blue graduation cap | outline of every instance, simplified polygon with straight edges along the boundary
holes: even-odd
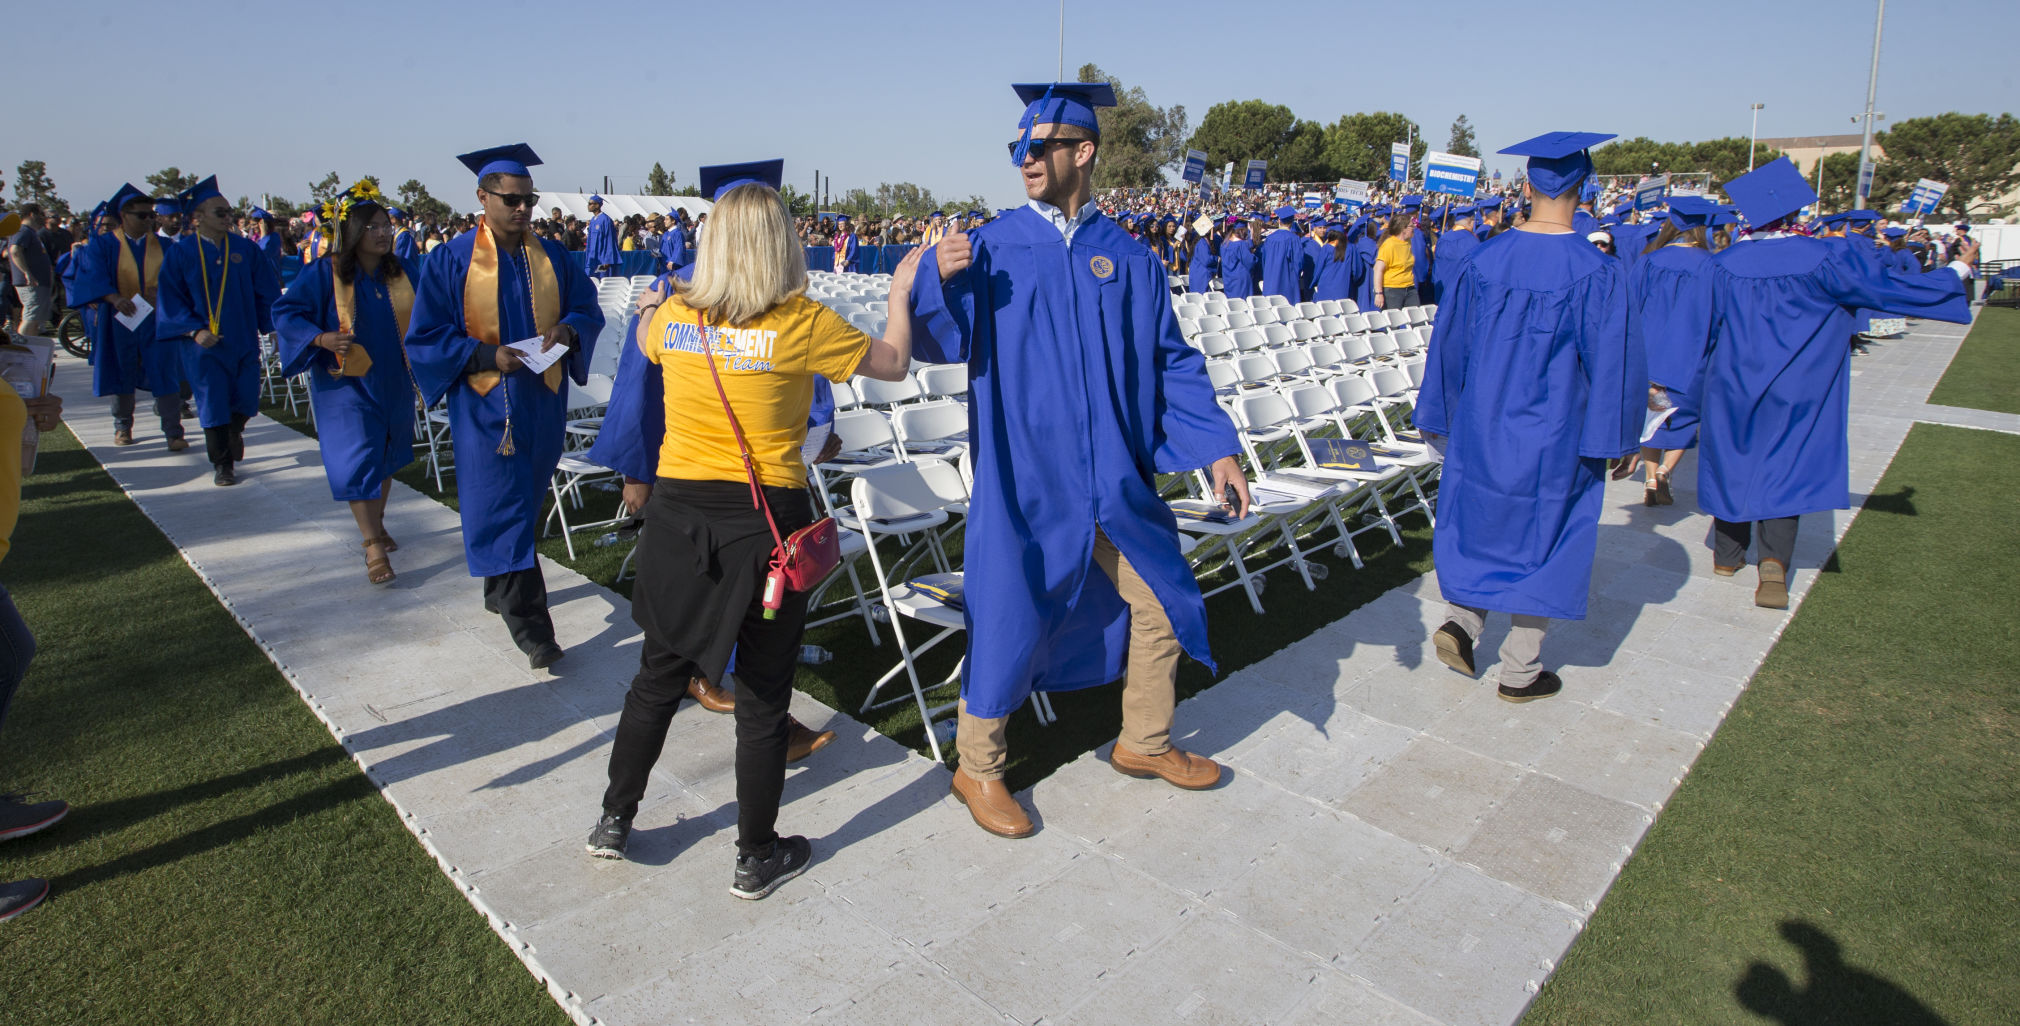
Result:
[[[587,202],[602,205],[605,201],[599,194],[593,194],[588,198]]]
[[[1095,108],[1114,107],[1117,102],[1113,88],[1109,83],[1062,83],[1013,83],[1012,88],[1026,107],[1019,123],[1021,137],[1011,151],[1012,165],[1021,167],[1027,157],[1033,129],[1039,125],[1058,124],[1081,127],[1099,137],[1099,124]]]
[[[737,186],[753,183],[762,184],[777,190],[783,181],[783,158],[700,167],[698,174],[699,190],[719,202],[726,193]]]
[[[936,210],[929,213],[929,218],[941,218],[945,217],[944,211]]]
[[[837,215],[836,222],[838,224],[847,224],[852,222],[851,216],[845,214]]]
[[[1297,210],[1293,207],[1286,205],[1276,209],[1274,213],[1277,219],[1285,221],[1294,220],[1297,214]]]
[[[1889,226],[1881,230],[1880,234],[1887,239],[1894,239],[1899,238],[1907,234],[1907,228],[1900,226]]]
[[[1865,233],[1870,231],[1873,226],[1882,220],[1882,216],[1878,212],[1867,209],[1857,209],[1840,214],[1839,218],[1846,226],[1847,231]]]
[[[176,197],[164,197],[156,200],[154,208],[158,216],[167,217],[181,215],[182,209]]]
[[[1601,229],[1609,228],[1620,225],[1622,222],[1619,216],[1610,214],[1605,218],[1601,219],[1599,222]]]
[[[216,177],[212,175],[202,180],[179,195],[178,199],[183,211],[193,211],[196,207],[210,198],[223,196],[216,183]]]
[[[1702,197],[1685,195],[1674,195],[1668,198],[1668,222],[1679,230],[1710,225],[1712,218],[1721,210],[1719,206]]]
[[[248,213],[249,218],[263,221],[271,218],[270,214],[262,208],[258,206],[253,206]]]
[[[1732,209],[1720,205],[1717,210],[1710,218],[1709,225],[1713,227],[1718,227],[1734,225],[1739,223],[1739,217]]]
[[[98,204],[91,212],[89,216],[91,221],[95,222],[104,218],[110,205],[108,200]]]
[[[1413,210],[1421,208],[1424,202],[1424,197],[1417,195],[1411,195],[1403,198],[1401,202],[1402,207]]]
[[[1755,226],[1765,226],[1794,214],[1818,199],[1817,195],[1806,183],[1801,172],[1784,156],[1761,166],[1726,183],[1725,190],[1741,213]]]
[[[1495,210],[1499,210],[1503,203],[1502,198],[1498,196],[1495,196],[1480,200],[1476,204],[1476,209],[1482,211]]]
[[[1561,196],[1570,188],[1589,177],[1594,168],[1588,151],[1590,147],[1615,138],[1613,134],[1570,132],[1553,132],[1530,139],[1500,150],[1500,154],[1528,157],[1527,170],[1528,181],[1540,194],[1553,197]]]
[[[492,174],[502,174],[524,177],[531,177],[529,168],[543,163],[530,146],[523,143],[515,143],[480,150],[458,155],[457,159],[480,178]]]
[[[965,213],[965,217],[969,219],[984,219],[987,215],[980,211],[971,210]]]
[[[390,206],[386,208],[389,216],[394,219],[403,219],[407,216],[404,210],[400,208]]]
[[[117,215],[124,212],[125,207],[132,203],[144,203],[149,201],[149,197],[132,184],[124,184],[106,204],[107,209]]]

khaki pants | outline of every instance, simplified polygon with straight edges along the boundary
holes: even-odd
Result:
[[[1511,626],[1500,649],[1499,684],[1519,688],[1533,684],[1542,671],[1540,652],[1550,618],[1523,614],[1511,614]],[[1476,644],[1484,628],[1486,610],[1448,602],[1446,609],[1446,619],[1457,624]]]
[[[1159,756],[1169,750],[1175,706],[1175,679],[1182,649],[1156,595],[1103,532],[1097,531],[1092,561],[1109,577],[1130,609],[1131,630],[1122,698],[1123,722],[1118,744],[1141,756]],[[1003,776],[1008,753],[1005,730],[1008,718],[981,718],[969,714],[964,700],[958,715],[957,744],[960,766],[975,780],[998,780]]]

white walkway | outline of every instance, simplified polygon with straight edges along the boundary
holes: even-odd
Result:
[[[97,402],[72,401],[75,430],[268,652],[474,905],[579,1022],[1115,1023],[1508,1024],[1519,1017],[1789,618],[1751,605],[1752,572],[1714,579],[1684,465],[1678,507],[1643,509],[1635,481],[1609,491],[1589,620],[1552,631],[1544,655],[1568,682],[1559,699],[1513,707],[1426,655],[1442,609],[1431,577],[1399,589],[1180,706],[1180,743],[1231,763],[1231,782],[1199,795],[1117,776],[1092,752],[1027,794],[1044,829],[1015,843],[984,836],[946,796],[947,771],[799,695],[797,715],[842,729],[842,739],[790,775],[780,829],[814,838],[817,864],[764,903],[729,897],[734,822],[731,718],[683,708],[625,864],[588,859],[581,845],[596,814],[611,728],[635,663],[637,638],[623,600],[553,563],[545,567],[567,658],[550,673],[529,671],[465,573],[455,513],[401,487],[386,518],[402,547],[396,588],[371,590],[348,512],[329,498],[314,443],[262,418],[252,426],[238,488],[213,488],[198,448],[172,457],[148,431],[141,445],[116,450]],[[1912,337],[1854,361],[1853,487],[1870,489],[1893,455],[1964,331],[1927,323]],[[1850,516],[1806,518],[1793,591],[1799,600]],[[64,363],[57,391],[85,392],[85,371]],[[1506,623],[1491,621],[1480,651],[1492,654]]]

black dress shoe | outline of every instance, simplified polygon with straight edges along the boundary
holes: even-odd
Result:
[[[1473,641],[1455,621],[1448,621],[1435,632],[1433,642],[1439,659],[1450,667],[1470,677],[1475,677],[1477,673],[1473,655]]]
[[[214,484],[218,486],[232,486],[237,483],[233,467],[228,463],[214,464]]]
[[[1525,687],[1516,688],[1503,684],[1498,687],[1498,694],[1503,700],[1515,703],[1522,703],[1552,696],[1560,692],[1562,688],[1562,680],[1551,671],[1541,671],[1533,682]]]
[[[559,661],[564,656],[564,650],[553,642],[546,642],[535,647],[529,655],[530,668],[537,669],[545,668]]]

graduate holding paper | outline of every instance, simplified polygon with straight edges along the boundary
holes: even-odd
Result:
[[[1730,576],[1746,564],[1749,542],[1758,544],[1757,606],[1786,608],[1787,578],[1800,515],[1850,507],[1848,418],[1852,308],[1865,307],[1962,324],[1971,319],[1963,283],[1978,252],[1974,241],[1950,268],[1904,277],[1886,271],[1873,245],[1810,238],[1789,226],[1802,208],[1818,199],[1791,162],[1782,157],[1726,184],[1726,191],[1754,227],[1714,258],[1714,335],[1704,366],[1699,505],[1714,516],[1714,572]]]
[[[966,650],[957,737],[960,764],[951,787],[982,829],[1002,837],[1027,837],[1036,827],[1001,781],[1008,756],[1007,719],[1035,690],[1062,691],[1102,685],[1121,676],[1126,652],[1122,731],[1110,761],[1118,772],[1200,790],[1220,780],[1219,765],[1171,746],[1175,679],[1182,652],[1209,664],[1203,600],[1179,544],[1174,514],[1157,493],[1153,474],[1210,469],[1215,497],[1233,488],[1241,516],[1249,500],[1234,427],[1215,401],[1203,359],[1180,335],[1163,266],[1090,202],[1100,130],[1094,108],[1116,104],[1108,83],[1015,85],[1026,106],[1008,150],[1030,201],[974,233],[948,236],[922,260],[909,306],[914,348],[923,360],[969,365],[974,475],[965,557]]]
[[[216,485],[235,485],[235,464],[244,458],[243,427],[258,410],[261,375],[260,336],[271,330],[271,307],[281,291],[271,264],[250,240],[231,232],[232,212],[213,175],[182,194],[182,208],[193,213],[195,230],[167,252],[159,282],[159,309],[156,316],[156,342],[178,344],[182,350],[184,380],[191,382]]]
[[[1571,228],[1578,187],[1593,171],[1587,148],[1613,136],[1591,133],[1552,133],[1499,151],[1529,157],[1526,190],[1534,213],[1522,226],[1484,242],[1469,256],[1439,314],[1414,415],[1416,426],[1445,452],[1433,556],[1448,619],[1433,636],[1439,660],[1471,677],[1477,672],[1472,652],[1489,610],[1510,613],[1514,622],[1500,650],[1499,696],[1514,703],[1556,695],[1563,682],[1541,665],[1541,644],[1550,618],[1584,619],[1608,459],[1636,452],[1646,403],[1647,372],[1626,338],[1627,303],[1620,264],[1600,253]]]
[[[315,415],[318,443],[334,500],[348,504],[362,536],[369,584],[386,585],[395,579],[389,556],[398,546],[384,526],[385,490],[394,473],[413,461],[415,387],[407,369],[403,343],[415,302],[414,272],[392,253],[393,229],[383,198],[368,178],[357,183],[325,205],[323,223],[332,230],[331,258],[305,267],[272,311],[284,376],[307,375]]]
[[[543,502],[563,449],[569,380],[585,383],[592,345],[604,322],[591,281],[559,242],[535,238],[528,230],[536,200],[530,168],[541,163],[528,145],[514,144],[461,155],[458,159],[478,177],[477,198],[484,212],[476,228],[438,247],[423,270],[406,341],[412,370],[425,406],[447,397],[467,561],[472,576],[483,578],[486,609],[500,614],[533,668],[543,668],[560,658],[535,549]],[[508,343],[539,337],[543,348],[569,347],[567,360],[537,375],[528,371]]]
[[[159,301],[159,278],[171,243],[157,235],[154,202],[131,184],[122,187],[107,208],[118,218],[113,230],[89,238],[77,262],[73,306],[81,300],[94,308],[86,321],[92,343],[93,395],[111,398],[115,445],[132,445],[137,388],[150,391],[164,436],[173,451],[186,447],[181,417],[179,349],[175,343],[156,343],[153,308]],[[167,358],[149,353],[158,348],[167,352]]]

